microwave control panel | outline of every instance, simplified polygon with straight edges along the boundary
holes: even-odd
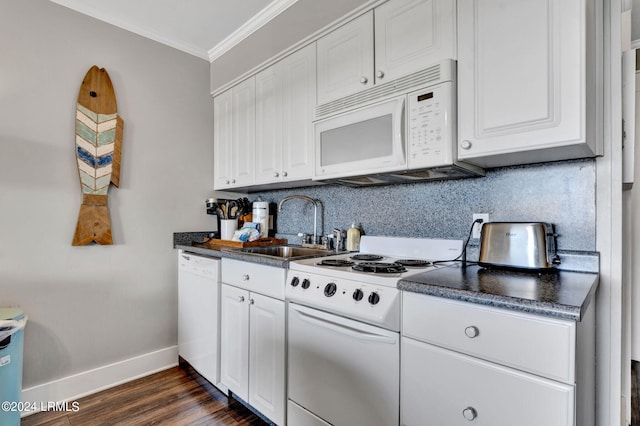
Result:
[[[453,92],[453,83],[447,82],[408,94],[407,111],[407,134],[408,165],[410,169],[422,167],[435,167],[450,164],[454,161],[453,155],[454,117],[454,106],[455,98]]]

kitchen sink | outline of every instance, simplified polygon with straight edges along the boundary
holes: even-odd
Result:
[[[243,253],[259,255],[285,259],[292,259],[319,256],[325,256],[335,254],[335,251],[329,250],[306,247],[295,245],[284,245],[280,246],[271,246],[251,247],[239,249],[235,249],[234,251],[238,251]]]

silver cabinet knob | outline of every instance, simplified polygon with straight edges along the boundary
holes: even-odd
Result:
[[[227,180],[226,179],[225,184],[229,185],[227,184],[230,184],[230,182],[231,181]]]
[[[234,179],[232,179],[231,183],[234,184],[236,183],[236,180]]]
[[[239,302],[244,302],[245,300],[244,296],[239,296],[238,298]]]
[[[289,174],[285,171],[283,171],[282,174],[283,177],[287,177],[288,175]]]
[[[468,407],[463,410],[463,417],[469,421],[473,421],[477,416],[477,411],[472,407]]]
[[[242,277],[243,281],[248,281],[250,278],[251,277],[247,274],[244,274]]]
[[[275,178],[279,177],[279,173],[278,172],[274,172],[274,177],[277,177]]]
[[[460,144],[461,148],[467,150],[471,148],[472,144],[469,140],[462,140]]]
[[[470,338],[474,338],[478,336],[479,334],[479,329],[475,326],[469,326],[465,328],[465,332],[466,336]]]
[[[380,79],[382,79],[384,76],[385,75],[383,71],[382,70],[378,70],[376,73],[376,77]]]
[[[253,298],[252,297],[249,301],[249,302],[252,306],[255,302]]]
[[[366,76],[362,76],[360,79],[360,83],[363,84],[367,84],[368,82],[368,78]]]

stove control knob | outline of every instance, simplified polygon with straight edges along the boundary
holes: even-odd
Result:
[[[375,305],[379,303],[380,299],[380,297],[377,292],[373,292],[369,295],[368,300],[371,305]]]
[[[304,279],[302,282],[301,286],[303,289],[307,289],[309,288],[311,283],[309,279]]]
[[[337,287],[335,283],[329,283],[325,286],[324,291],[324,295],[327,297],[331,297],[336,293],[337,289]]]
[[[353,294],[353,296],[352,296],[355,301],[359,301],[363,299],[364,295],[363,291],[360,289],[356,289]]]
[[[292,277],[294,278],[292,279],[290,285],[293,287],[297,287],[299,283],[299,279],[296,275],[296,277]]]

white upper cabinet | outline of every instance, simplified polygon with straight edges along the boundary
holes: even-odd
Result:
[[[369,12],[335,30],[318,40],[317,45],[317,98],[318,104],[322,104],[357,92],[370,87],[374,84],[373,72],[374,66],[373,12]]]
[[[466,0],[458,2],[458,155],[460,159],[485,167],[492,167],[586,157],[600,154],[601,137],[597,134],[601,123],[598,112],[602,104],[601,87],[594,78],[601,51],[596,44],[597,8],[587,5],[588,0],[551,0],[542,2],[537,0]]]
[[[254,178],[254,151],[255,129],[255,79],[251,77],[214,98],[214,189],[224,189],[253,184]]]
[[[456,31],[455,0],[392,0],[375,9],[375,78],[377,84],[395,79],[425,68],[444,59],[456,58]]]
[[[232,89],[233,100],[232,111],[232,121],[233,125],[232,136],[233,143],[232,150],[232,169],[234,177],[232,175],[232,184],[235,186],[252,185],[254,180],[255,111],[255,78],[250,78]]]
[[[232,144],[232,94],[230,89],[214,98],[214,188],[218,189],[231,186],[232,174],[231,166]]]
[[[308,179],[312,177],[313,149],[313,132],[312,123],[315,104],[315,43],[295,52],[256,75],[256,168],[255,184],[264,184],[292,180]]]
[[[279,63],[262,71],[256,75],[256,126],[255,165],[255,176],[256,184],[270,182],[278,178],[282,165],[282,120],[283,106]]]
[[[456,58],[455,7],[455,0],[390,0],[373,10],[347,23],[318,40],[317,50],[318,88],[318,105],[338,99],[415,72],[444,59]]]

